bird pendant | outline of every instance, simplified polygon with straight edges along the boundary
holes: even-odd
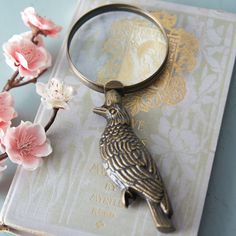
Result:
[[[100,140],[100,152],[104,167],[108,175],[113,181],[122,191],[122,202],[126,208],[137,196],[145,199],[152,215],[156,227],[160,232],[167,233],[175,231],[175,228],[172,223],[171,218],[173,213],[170,201],[162,179],[157,167],[148,150],[134,132],[131,126],[131,120],[129,115],[125,108],[122,106],[121,97],[117,91],[114,89],[106,92],[106,103],[101,107],[93,109],[95,113],[102,116],[107,120],[107,124]]]

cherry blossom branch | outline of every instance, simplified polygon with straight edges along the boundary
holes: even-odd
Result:
[[[38,31],[34,34],[33,35],[31,39],[32,42],[37,45],[38,44],[38,40],[36,40],[37,37],[40,33],[40,31]]]
[[[40,34],[46,37],[47,35],[40,30],[36,30],[38,29],[34,30],[32,28],[32,32],[33,34],[31,40],[34,44],[38,45],[39,41],[36,39],[39,34],[40,36]]]
[[[19,72],[20,71],[16,70],[11,77],[4,86],[2,90],[2,92],[10,90],[9,89],[9,88],[14,82],[16,78],[19,74]]]
[[[34,78],[21,83],[13,85],[11,88],[11,89],[14,88],[19,87],[32,83],[36,83],[38,78],[39,77],[36,77]]]
[[[46,72],[47,69],[46,69],[42,71],[38,76],[34,78],[21,83],[20,83],[24,78],[25,77],[21,77],[18,79],[14,78],[14,79],[15,80],[11,81],[12,80],[11,78],[8,82],[6,87],[5,85],[3,91],[8,91],[14,88],[20,87],[31,83],[36,83],[38,78],[45,72]]]
[[[46,133],[51,126],[55,120],[56,117],[59,110],[59,108],[53,108],[53,113],[50,119],[44,129],[45,129],[45,131]]]
[[[16,85],[17,84],[21,82],[24,78],[25,77],[21,77],[15,80]]]
[[[45,129],[45,131],[46,133],[54,122],[56,117],[59,110],[59,108],[53,108],[53,113],[50,119],[44,129]],[[1,154],[0,155],[0,162],[8,158],[8,154],[6,152]]]
[[[19,84],[24,78],[25,77],[20,77],[17,81],[16,79],[19,74],[19,70],[17,69],[13,74],[9,80],[7,82],[3,88],[2,92],[4,91],[8,91],[13,88],[18,87],[31,83],[35,83],[37,82],[36,78],[34,78],[25,82],[21,84]],[[37,40],[37,36],[40,35],[40,34],[46,36],[44,37],[48,36],[40,30],[37,29],[33,30],[32,28],[32,36],[31,41],[36,45],[38,45],[39,41]],[[46,71],[42,71],[37,77],[37,78],[44,72]]]
[[[0,162],[3,160],[7,159],[8,157],[7,153],[6,152],[0,155]]]
[[[45,138],[45,142],[42,144],[37,143],[37,139],[42,139],[43,134],[46,138],[46,133],[54,122],[57,114],[59,110],[65,107],[72,96],[72,88],[59,83],[55,79],[49,83],[48,88],[41,83],[36,84],[37,91],[45,87],[47,96],[43,98],[48,102],[49,102],[51,107],[57,106],[61,108],[54,108],[50,118],[44,129],[45,130],[44,134],[38,131],[42,129],[42,125],[35,125],[31,122],[27,121],[26,122],[22,121],[20,125],[16,127],[10,127],[11,120],[16,117],[13,101],[11,94],[6,91],[32,83],[36,83],[39,76],[40,76],[47,70],[42,68],[48,68],[52,65],[51,56],[44,46],[42,37],[39,35],[54,37],[63,29],[52,22],[52,21],[38,15],[34,8],[28,7],[20,14],[25,25],[31,28],[31,32],[26,32],[13,37],[3,44],[3,49],[7,64],[11,67],[15,64],[16,70],[6,82],[0,94],[1,103],[4,108],[5,115],[0,127],[0,144],[4,147],[5,145],[5,153],[0,154],[0,162],[1,162],[8,158],[14,163],[20,164],[17,161],[20,154],[21,156],[21,165],[26,169],[33,170],[39,167],[39,162],[34,156],[40,158],[48,155],[52,152],[52,148],[50,144]],[[10,136],[8,130],[16,128],[17,131],[14,137],[18,146],[16,147],[8,142]],[[35,143],[25,145],[25,139],[21,137],[29,134]],[[58,101],[58,93],[61,92],[62,101]],[[40,146],[40,153],[35,153],[37,146]],[[8,153],[9,149],[14,149],[17,153]],[[42,71],[37,76],[33,77],[38,71]],[[57,98],[49,100],[48,96]],[[27,154],[21,155],[23,149]],[[3,165],[0,171],[5,169]],[[29,166],[29,161],[33,165]],[[45,92],[41,91],[43,95]],[[2,136],[2,130],[4,131]]]

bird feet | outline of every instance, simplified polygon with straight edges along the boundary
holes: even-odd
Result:
[[[124,206],[124,207],[128,208],[129,205],[136,199],[136,195],[130,191],[129,187],[128,189],[124,189],[122,192],[122,203]],[[132,201],[130,201],[131,199]]]

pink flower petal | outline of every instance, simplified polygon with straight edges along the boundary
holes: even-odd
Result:
[[[38,76],[40,72],[40,70],[34,71],[27,70],[27,69],[22,66],[20,66],[18,67],[20,76],[23,77],[34,78]]]
[[[9,128],[11,124],[11,121],[0,121],[0,130],[1,130],[5,133],[8,127]]]
[[[37,37],[36,39],[39,42],[37,46],[31,41],[32,33],[30,36],[29,31],[20,35],[15,35],[10,39],[3,46],[4,53],[6,61],[11,68],[15,69],[15,67],[18,67],[20,76],[24,77],[28,77],[32,78],[37,76],[43,70],[51,66],[51,56],[49,52],[44,48],[41,37]]]
[[[35,147],[33,152],[31,153],[37,157],[45,157],[52,153],[52,148],[49,140],[47,138],[47,141],[42,145]]]
[[[23,169],[24,168],[28,170],[32,171],[36,169],[42,165],[42,158],[39,157],[29,156],[28,157],[23,159],[22,162]]]
[[[7,149],[6,150],[6,151],[10,160],[14,163],[15,163],[19,165],[23,164],[22,163],[22,159],[18,151],[14,149],[10,148],[9,148]]]
[[[6,129],[10,126],[11,122],[12,119],[16,117],[16,115],[17,115],[13,106],[14,102],[13,103],[13,99],[10,93],[8,92],[4,92],[0,93],[0,129],[4,130],[5,133]]]
[[[4,132],[1,128],[0,130],[0,152],[4,153],[5,151],[5,147],[2,142],[4,137],[5,131]]]
[[[14,108],[10,106],[9,107],[5,106],[6,107],[1,107],[0,110],[0,121],[9,121],[13,119],[14,117],[15,119],[15,113],[16,115]]]
[[[23,55],[17,52],[16,51],[16,56],[17,60],[24,68],[29,69],[27,60],[25,59]]]
[[[50,57],[50,55],[46,50],[46,49],[42,47],[38,47],[36,51],[35,50],[34,58],[31,60],[29,69],[32,71],[33,69],[33,71],[37,69],[41,69],[42,70],[41,68],[48,67],[47,65],[48,57]]]
[[[14,104],[13,99],[10,93],[8,92],[4,92],[0,93],[1,106],[2,105],[6,105],[4,106],[8,105],[6,106],[12,106]]]
[[[42,125],[38,124],[33,124],[27,127],[27,135],[33,138],[34,138],[36,146],[37,145],[41,145],[45,143],[46,141],[46,137],[44,127],[43,129]]]
[[[31,28],[35,28],[39,30],[44,34],[48,36],[55,37],[56,37],[59,32],[60,32],[62,28],[61,27],[54,24],[54,22],[43,17],[38,15],[33,7],[28,7],[22,12],[21,13],[22,19],[25,25]]]
[[[35,13],[35,11],[33,7],[30,7],[26,8],[22,13],[21,11],[21,15],[22,19],[26,26],[30,27],[29,22],[29,15],[34,15]]]
[[[45,131],[41,124],[34,124],[28,121],[24,122],[22,121],[20,125],[17,127],[8,128],[5,134],[1,139],[1,143],[4,147],[11,161],[20,165],[27,169],[33,170],[40,166],[42,161],[41,157],[49,155],[52,151],[52,149],[49,141],[46,137]]]

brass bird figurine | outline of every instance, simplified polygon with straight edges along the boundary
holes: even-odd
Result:
[[[128,113],[121,103],[121,95],[114,89],[106,92],[106,103],[101,107],[93,109],[95,113],[104,117],[107,121],[107,125],[100,140],[100,153],[103,161],[103,165],[108,175],[118,187],[122,189],[122,201],[125,207],[129,207],[130,200],[134,200],[137,195],[145,199],[150,209],[155,225],[160,232],[168,233],[176,230],[171,221],[171,217],[173,213],[171,205],[162,179],[155,163],[147,149],[134,132],[131,126],[131,120]]]

